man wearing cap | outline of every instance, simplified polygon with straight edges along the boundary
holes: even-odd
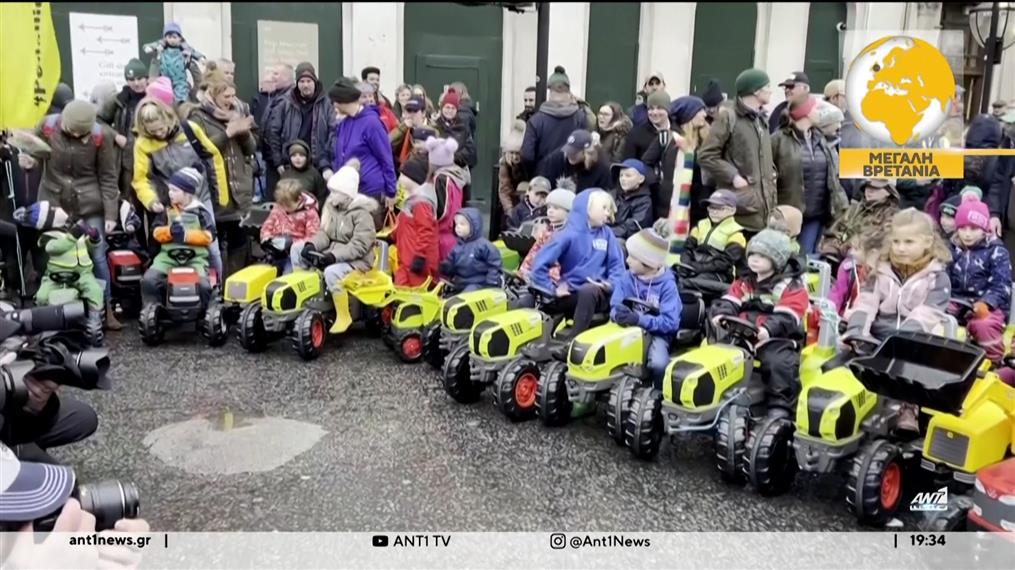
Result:
[[[665,91],[666,85],[665,81],[661,72],[656,71],[650,74],[645,80],[643,85],[646,101],[649,96],[658,91]],[[631,107],[628,112],[634,126],[636,127],[649,121],[648,111],[649,107],[644,101]]]
[[[310,160],[312,166],[318,168],[326,180],[332,175],[330,166],[331,154],[329,142],[335,120],[335,114],[332,106],[312,64],[303,61],[296,68],[296,84],[285,97],[271,110],[265,135],[268,148],[266,159],[269,170],[275,170],[280,177],[286,165],[285,144],[297,139],[305,141],[309,144],[311,153]]]
[[[126,84],[114,100],[115,107],[111,127],[116,133],[115,138],[116,145],[121,149],[119,162],[120,170],[118,186],[122,197],[129,197],[132,193],[131,183],[133,175],[133,149],[135,137],[133,129],[136,108],[139,102],[144,98],[148,82],[148,67],[138,59],[131,59],[124,69],[124,76]]]
[[[796,102],[803,102],[810,94],[810,81],[807,75],[801,71],[797,71],[792,73],[789,77],[778,85],[784,89],[785,96],[785,100],[778,105],[772,112],[769,118],[769,132],[773,134],[782,126],[784,117],[783,116],[789,104]]]
[[[411,154],[415,144],[422,142],[437,132],[426,121],[425,110],[426,105],[423,97],[414,95],[404,105],[402,111],[402,120],[395,128],[389,132],[389,137],[396,171],[400,171],[400,166],[406,161]]]
[[[658,141],[659,148],[665,148],[670,138],[669,108],[671,103],[670,95],[665,90],[656,90],[647,97],[647,116],[648,120],[633,127],[626,140],[621,154],[624,159],[632,159],[644,160],[644,155],[653,144]]]
[[[586,114],[574,99],[570,90],[570,83],[564,67],[557,65],[547,81],[547,99],[529,121],[525,132],[521,153],[522,161],[528,176],[542,175],[552,180],[556,179],[546,175],[545,169],[542,163],[561,149],[571,134],[578,129],[594,128],[588,121]]]
[[[560,178],[568,178],[574,181],[577,192],[590,188],[610,188],[610,166],[607,161],[598,150],[598,134],[593,134],[583,129],[573,131],[561,148],[543,161],[541,176],[557,182]]]
[[[715,187],[732,189],[739,199],[737,221],[748,231],[754,233],[765,228],[770,211],[776,206],[775,170],[768,127],[761,115],[761,109],[769,102],[771,95],[769,76],[761,69],[748,69],[738,75],[735,85],[737,96],[735,100],[723,105],[704,142],[700,148],[697,157],[703,173]]]

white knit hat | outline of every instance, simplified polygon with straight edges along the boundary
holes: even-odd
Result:
[[[359,172],[360,164],[358,160],[352,159],[344,166],[337,171],[328,181],[327,186],[330,192],[335,193],[341,193],[354,198],[358,193],[360,178]]]

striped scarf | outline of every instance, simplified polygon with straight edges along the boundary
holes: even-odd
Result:
[[[695,157],[694,152],[686,152],[678,150],[672,179],[674,183],[674,189],[671,200],[669,219],[670,225],[670,254],[682,254],[690,231],[691,190]]]

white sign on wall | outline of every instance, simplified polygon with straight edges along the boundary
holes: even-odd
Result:
[[[72,75],[76,98],[87,100],[96,85],[107,80],[116,84],[118,90],[125,84],[124,75],[124,68],[130,59],[139,57],[137,17],[102,14],[78,13],[70,12],[69,16],[70,30],[70,48],[72,52]]]
[[[320,72],[318,52],[318,25],[313,23],[287,22],[263,20],[258,20],[257,27],[258,65],[259,77],[267,66],[282,63],[291,65],[294,69],[300,62],[309,61],[320,76]]]

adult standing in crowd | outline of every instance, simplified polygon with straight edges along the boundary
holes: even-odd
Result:
[[[529,176],[546,175],[541,163],[560,149],[574,131],[589,128],[586,115],[573,98],[570,89],[570,82],[563,66],[556,66],[547,81],[548,94],[546,100],[528,122],[521,152],[523,164]]]
[[[297,139],[307,142],[310,146],[312,166],[319,169],[326,180],[331,177],[331,151],[329,143],[334,121],[334,113],[321,83],[318,79],[313,65],[308,62],[301,62],[296,69],[296,84],[271,111],[265,135],[269,151],[269,167],[276,172],[275,183],[285,168],[286,162],[285,147],[287,143]],[[269,188],[274,187],[269,179]],[[360,96],[357,89],[357,102]]]
[[[209,63],[205,73],[216,71],[220,73],[222,78],[235,86],[235,63],[229,59],[223,58],[219,58]],[[252,113],[250,104],[249,104],[238,97],[234,97],[233,106],[234,111],[241,116],[250,116]],[[205,78],[200,87],[201,91],[206,90],[209,81]],[[201,102],[198,97],[197,102]]]
[[[528,185],[522,165],[520,152],[526,126],[520,119],[516,119],[503,145],[503,155],[499,163],[498,176],[498,195],[504,215],[507,216],[520,201],[527,191]]]
[[[294,85],[293,76],[293,68],[287,64],[278,64],[267,67],[259,85],[258,93],[251,105],[251,113],[254,118],[259,131],[258,138],[258,157],[260,174],[258,179],[261,186],[259,198],[263,200],[269,198],[268,194],[277,184],[279,177],[277,165],[272,164],[271,154],[267,141],[267,131],[270,115],[275,106],[287,95]]]
[[[374,66],[368,66],[361,69],[360,80],[373,86],[376,97],[376,104],[385,106],[389,110],[391,110],[391,102],[382,94],[380,86],[380,78],[381,76],[380,69]]]
[[[536,88],[533,86],[528,86],[523,93],[523,110],[515,118],[527,123],[531,117],[535,114]]]
[[[603,151],[611,163],[619,163],[624,159],[623,152],[626,140],[632,128],[631,120],[626,116],[618,103],[610,101],[604,104],[599,108],[597,115],[597,127]]]
[[[657,71],[647,77],[643,85],[643,91],[645,94],[645,102],[638,103],[631,108],[629,113],[633,126],[637,127],[646,123],[649,121],[647,100],[652,94],[666,89],[666,84],[662,74]],[[632,158],[640,158],[640,156]]]
[[[393,104],[393,111],[397,117],[403,117],[406,103],[413,97],[411,86],[407,84],[400,84],[395,91],[396,100]]]
[[[648,96],[647,102],[648,110],[648,121],[635,125],[628,136],[622,152],[623,159],[632,158],[642,160],[645,154],[652,145],[657,142],[661,147],[665,147],[670,135],[669,109],[671,102],[669,94],[663,90],[657,90]]]
[[[704,91],[701,93],[701,98],[706,107],[706,119],[709,125],[713,123],[720,106],[725,99],[725,95],[717,79],[714,78],[709,80]]]
[[[470,95],[467,87],[464,82],[456,81],[449,86],[449,90],[453,90],[458,94],[459,102],[458,120],[468,126],[470,136],[475,140],[477,129],[477,120],[479,112]]]
[[[114,100],[114,112],[111,126],[116,132],[116,144],[121,148],[119,166],[119,178],[118,185],[121,197],[133,197],[132,185],[133,169],[133,150],[136,134],[134,130],[134,123],[137,106],[146,95],[146,90],[148,83],[148,66],[138,59],[131,59],[125,67],[124,72],[125,84]],[[139,207],[140,203],[134,206]]]
[[[227,203],[213,202],[213,210],[221,252],[225,260],[223,279],[242,268],[246,264],[247,242],[246,234],[239,226],[240,219],[248,212],[252,202],[253,192],[254,155],[256,150],[256,141],[252,131],[255,123],[250,115],[245,116],[236,107],[236,88],[218,72],[209,73],[204,96],[200,104],[186,118],[199,125],[217,149],[224,161],[229,198]]]
[[[838,180],[838,155],[828,144],[823,134],[814,124],[812,118],[817,110],[817,98],[808,97],[802,102],[793,101],[788,107],[790,122],[771,137],[772,155],[777,174],[777,204],[794,206],[803,213],[803,223],[798,239],[802,254],[815,254],[826,225],[843,213],[848,205],[848,200]]]
[[[454,138],[458,144],[458,149],[455,153],[455,162],[463,167],[474,168],[477,163],[475,142],[468,124],[462,120],[463,116],[460,111],[461,105],[460,95],[454,89],[449,89],[441,99],[440,115],[434,125],[440,138]]]
[[[703,201],[708,197],[701,180],[701,170],[696,157],[696,152],[708,133],[709,127],[705,103],[701,98],[689,95],[677,98],[669,107],[669,117],[672,133],[664,145],[658,139],[654,141],[644,156],[643,162],[651,168],[657,169],[660,174],[658,191],[653,193],[654,215],[656,219],[669,217],[673,197],[677,184],[673,176],[680,176],[684,169],[690,169],[690,201],[684,205],[690,209],[690,219],[696,221],[707,214]],[[680,151],[689,159],[688,164],[676,164]]]
[[[590,188],[610,189],[612,182],[610,165],[606,157],[602,154],[598,135],[580,128],[570,135],[563,146],[544,161],[545,178],[555,181],[561,178],[568,178],[573,181],[578,192]]]
[[[396,172],[400,171],[401,165],[411,157],[418,143],[422,142],[429,136],[436,134],[436,130],[429,126],[425,113],[425,102],[421,97],[413,96],[403,104],[402,120],[395,129],[390,131],[389,135]]]
[[[395,129],[398,125],[399,121],[390,108],[382,104],[378,104],[376,88],[373,84],[364,82],[357,85],[361,92],[361,103],[365,106],[371,106],[377,108],[379,116],[387,131],[389,132]]]
[[[703,170],[718,188],[731,188],[738,197],[737,222],[752,234],[765,228],[769,214],[776,205],[775,173],[769,132],[760,111],[771,99],[770,81],[768,75],[761,69],[748,69],[738,75],[735,85],[737,96],[736,100],[722,107],[701,148],[698,157]]]
[[[1002,221],[1008,218],[1012,193],[1015,189],[1015,155],[1005,155],[998,158],[988,195],[998,198],[997,204],[988,204],[991,209],[991,224],[995,229],[995,234],[1000,235],[1003,225]],[[1001,119],[1003,131],[1002,141],[999,147],[1005,149],[1015,149],[1015,108],[1008,111]],[[997,209],[997,223],[994,222],[995,212],[995,205]]]
[[[19,154],[19,163],[23,169],[30,170],[41,165],[43,170],[37,200],[60,206],[72,219],[82,220],[99,233],[100,241],[90,250],[96,277],[105,281],[106,324],[110,330],[119,330],[123,327],[115,318],[110,302],[111,284],[106,252],[105,235],[116,227],[118,216],[118,175],[119,165],[114,132],[96,122],[96,108],[90,102],[74,100],[66,104],[61,113],[45,116],[35,129],[35,135],[47,143],[50,148],[49,157],[33,157],[26,153]]]
[[[803,103],[810,95],[810,81],[807,75],[801,71],[797,71],[792,73],[789,77],[778,85],[784,89],[785,99],[772,112],[769,118],[769,131],[772,135],[783,126],[790,122],[786,115],[786,111],[789,105],[794,102]]]
[[[359,192],[375,200],[379,206],[373,213],[377,230],[382,227],[386,210],[393,207],[396,190],[396,179],[390,141],[376,107],[364,106],[360,101],[361,92],[351,79],[342,77],[329,90],[328,95],[334,106],[334,111],[343,117],[335,126],[334,143],[331,156],[333,170],[337,171],[354,157],[360,161],[360,179]]]

